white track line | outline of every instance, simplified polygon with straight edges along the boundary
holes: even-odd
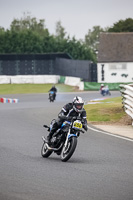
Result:
[[[94,131],[102,133],[108,135],[122,139],[133,142],[133,139],[127,138],[126,137],[117,135],[110,133],[99,130],[96,129],[89,126],[88,125],[88,129],[90,129]]]

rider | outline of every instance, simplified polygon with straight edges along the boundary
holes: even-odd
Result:
[[[83,125],[83,127],[87,132],[87,125],[86,112],[84,108],[84,103],[81,97],[77,97],[77,95],[73,100],[73,102],[71,103],[69,103],[63,106],[63,107],[58,115],[58,119],[55,120],[54,124],[52,124],[52,129],[50,131],[49,136],[48,134],[47,139],[49,144],[51,139],[55,131],[57,131],[58,128],[60,128],[64,120],[65,122],[65,120],[72,121],[70,120],[74,117],[81,117]]]
[[[102,95],[104,95],[105,91],[105,89],[104,84],[101,84],[100,90]]]
[[[54,92],[54,100],[56,98],[56,94],[57,90],[54,84],[51,89],[50,88],[49,93],[50,91]],[[49,95],[50,97],[50,94]]]

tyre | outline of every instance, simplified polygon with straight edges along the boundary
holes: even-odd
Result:
[[[77,138],[75,137],[71,137],[69,141],[68,139],[68,142],[67,147],[64,146],[61,153],[61,161],[65,162],[70,159],[74,152],[77,145]]]
[[[53,96],[51,97],[50,98],[50,102],[54,102],[54,100]]]
[[[42,147],[41,152],[42,157],[46,157],[45,158],[49,157],[52,153],[53,152],[48,150],[45,142],[44,142]]]

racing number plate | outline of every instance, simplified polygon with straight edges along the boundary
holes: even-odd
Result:
[[[82,123],[78,122],[75,121],[73,125],[73,127],[78,128],[82,128]]]

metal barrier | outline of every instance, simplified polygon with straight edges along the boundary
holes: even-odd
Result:
[[[120,91],[123,98],[122,99],[123,106],[125,111],[132,119],[132,126],[133,124],[133,84],[123,85],[122,84],[118,87],[120,87]]]

